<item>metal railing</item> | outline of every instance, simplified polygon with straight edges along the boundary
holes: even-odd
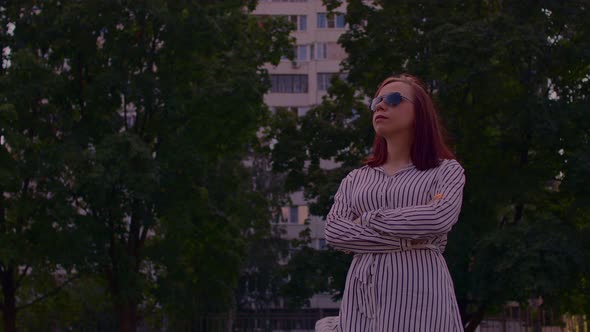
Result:
[[[152,329],[142,328],[137,331],[144,332],[240,332],[313,332],[317,320],[327,316],[338,316],[338,309],[304,309],[300,310],[278,310],[258,312],[239,312],[235,314],[219,314],[202,316],[181,322],[165,322],[162,329]],[[480,324],[476,330],[478,332],[590,332],[585,317],[581,316],[564,315],[560,317],[550,311],[521,309],[517,307],[508,307],[499,315],[486,317]],[[112,329],[96,326],[92,328],[80,329],[86,332],[112,331]]]

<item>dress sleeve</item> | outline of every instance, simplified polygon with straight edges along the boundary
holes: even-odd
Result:
[[[325,233],[327,244],[337,250],[356,253],[362,253],[381,252],[385,250],[396,250],[401,249],[401,238],[388,234],[381,234],[374,230],[352,222],[358,217],[351,207],[350,195],[352,187],[353,171],[346,176],[342,181],[334,197],[334,203],[326,218],[326,224]]]
[[[361,224],[369,229],[385,234],[395,235],[404,238],[416,239],[428,236],[444,234],[449,232],[458,219],[462,204],[463,192],[465,181],[464,168],[455,160],[450,160],[440,173],[435,189],[435,199],[426,205],[409,206],[401,208],[383,208],[363,213],[361,217]]]

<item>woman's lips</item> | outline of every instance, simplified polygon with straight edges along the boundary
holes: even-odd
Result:
[[[388,118],[382,115],[379,115],[375,117],[375,121],[381,119],[388,119]]]

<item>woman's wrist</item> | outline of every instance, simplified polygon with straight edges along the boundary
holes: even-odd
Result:
[[[367,211],[363,213],[362,214],[360,218],[360,224],[364,227],[370,227],[370,223],[372,218],[373,218],[375,213],[378,212],[375,210],[371,210],[373,211]]]

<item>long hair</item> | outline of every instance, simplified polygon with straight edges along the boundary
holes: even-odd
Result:
[[[410,85],[414,93],[414,101],[415,121],[413,142],[410,151],[411,160],[417,169],[422,170],[430,169],[439,165],[439,159],[456,159],[454,154],[445,142],[445,138],[446,132],[441,123],[438,114],[431,97],[426,91],[425,86],[417,77],[407,74],[402,74],[389,77],[382,81],[374,97],[377,97],[384,86],[390,83],[398,81]],[[364,164],[374,167],[383,165],[387,160],[387,143],[384,137],[377,134],[375,134],[372,150],[372,155],[365,160]]]

